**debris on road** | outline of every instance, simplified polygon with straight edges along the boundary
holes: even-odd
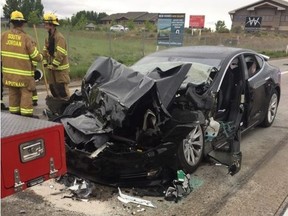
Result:
[[[131,202],[134,203],[141,205],[142,205],[146,206],[155,208],[157,207],[153,205],[151,201],[146,200],[138,198],[133,197],[122,193],[119,187],[118,189],[119,193],[118,200],[119,200],[124,203],[126,203],[126,204]]]
[[[191,193],[193,189],[191,185],[190,176],[190,174],[185,174],[182,170],[178,170],[177,173],[178,179],[172,182],[173,186],[168,187],[168,188],[165,194],[165,200],[170,201],[175,200],[173,201],[178,202],[181,198],[185,197]]]

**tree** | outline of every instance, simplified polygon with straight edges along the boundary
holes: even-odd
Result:
[[[66,18],[64,19],[60,19],[59,22],[60,26],[63,27],[70,27],[71,26],[71,22],[70,18]]]
[[[101,24],[101,19],[107,16],[109,16],[104,12],[102,12],[98,14],[97,21],[96,23],[99,24]]]
[[[29,14],[30,12],[34,10],[34,9],[33,5],[34,6],[31,0],[22,0],[21,3],[22,3],[20,7],[20,10],[23,14],[26,20],[28,20]]]
[[[74,27],[74,29],[81,30],[79,29],[84,29],[87,23],[87,19],[83,13],[80,18],[81,19],[78,19],[76,24],[72,27]]]
[[[44,6],[43,5],[40,0],[6,0],[6,4],[3,7],[4,18],[10,18],[10,15],[13,11],[18,10],[22,12],[24,17],[24,18],[28,20],[31,12],[37,13],[36,14],[39,20],[42,19]],[[36,18],[33,14],[32,16],[34,20],[33,22],[36,22],[35,18]]]
[[[134,24],[133,20],[128,20],[127,24],[127,28],[128,26],[129,30],[133,30],[135,28],[135,24]]]
[[[145,30],[149,32],[154,30],[155,26],[155,25],[147,20],[146,20],[144,24],[145,26]]]
[[[215,28],[216,32],[221,33],[229,33],[229,29],[226,27],[225,22],[226,21],[219,21],[221,20],[217,21],[216,25],[215,23]]]
[[[34,25],[34,24],[36,25],[41,23],[41,18],[40,20],[38,14],[39,14],[38,10],[34,11],[33,11],[29,13],[28,20],[28,24],[30,27]]]
[[[10,18],[10,14],[15,10],[20,10],[20,6],[19,8],[21,0],[6,0],[6,4],[3,7],[3,11],[4,17],[9,19]]]
[[[74,15],[71,18],[71,22],[72,26],[74,26],[78,23],[82,16],[84,16],[86,18],[87,22],[91,22],[97,24],[101,23],[101,20],[102,18],[107,16],[107,14],[105,13],[101,13],[97,14],[97,12],[93,11],[87,11],[83,10],[78,12]]]
[[[43,9],[44,11],[44,7],[41,1],[42,0],[36,0],[35,5],[34,11],[35,10],[39,11],[38,12],[37,15],[42,17],[41,18],[41,20],[44,14]]]
[[[87,20],[86,15],[86,11],[82,10],[84,11],[80,11],[75,14],[77,15],[73,15],[71,18],[71,22],[72,26],[76,26],[76,25],[79,21],[81,18],[86,18]]]

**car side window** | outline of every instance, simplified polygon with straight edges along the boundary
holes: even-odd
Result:
[[[264,62],[263,58],[259,57],[261,56],[255,55],[257,61],[261,70],[262,66],[263,68]]]
[[[263,65],[263,61],[259,56],[251,54],[247,55],[244,56],[244,57],[248,72],[248,74],[249,78],[250,78],[256,75],[260,70]]]

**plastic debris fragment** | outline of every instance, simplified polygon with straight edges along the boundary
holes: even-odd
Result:
[[[146,206],[155,208],[157,207],[153,205],[151,201],[145,200],[140,198],[136,198],[128,195],[123,194],[120,189],[119,187],[118,189],[119,193],[118,200],[119,200],[124,203],[126,203],[126,204],[131,202],[137,204]]]

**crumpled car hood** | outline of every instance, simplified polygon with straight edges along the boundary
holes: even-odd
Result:
[[[156,68],[146,75],[132,69],[108,57],[98,57],[88,70],[83,80],[82,87],[82,93],[86,102],[89,111],[95,112],[97,117],[105,121],[109,121],[116,126],[121,127],[127,112],[135,103],[149,91],[154,91],[154,94],[158,96],[158,101],[161,105],[162,109],[166,109],[169,105],[187,74],[191,66],[191,63],[175,63],[175,66],[163,72],[160,68]]]
[[[130,68],[110,58],[101,57],[96,59],[83,79],[81,91],[78,100],[73,101],[66,109],[61,120],[65,128],[67,151],[67,165],[71,173],[105,183],[124,182],[128,183],[134,179],[151,180],[151,175],[153,179],[162,178],[166,179],[171,177],[170,172],[177,169],[176,155],[178,143],[185,139],[192,129],[197,125],[205,123],[205,115],[190,101],[189,92],[186,96],[188,85],[184,90],[181,86],[193,64],[180,62],[165,65],[165,69],[156,68],[145,72]]]

